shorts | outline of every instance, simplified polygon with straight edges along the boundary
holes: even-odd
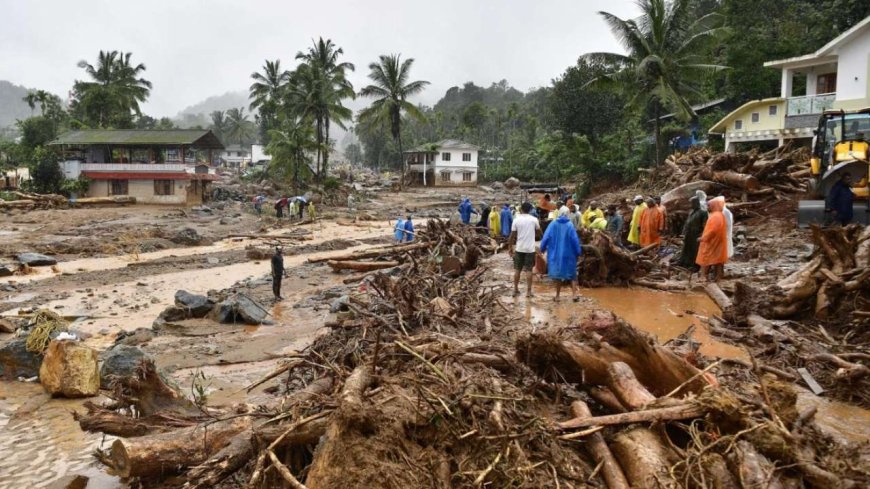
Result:
[[[513,259],[514,265],[514,269],[518,271],[524,270],[528,271],[532,270],[535,264],[535,252],[515,252]]]

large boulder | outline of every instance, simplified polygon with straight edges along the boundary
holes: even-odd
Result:
[[[504,183],[504,187],[510,190],[512,190],[520,186],[520,182],[517,178],[513,177],[509,177]]]
[[[190,318],[190,316],[187,309],[179,306],[173,305],[174,306],[169,306],[160,313],[158,317],[158,320],[166,321],[171,322],[175,321],[179,321]]]
[[[0,277],[6,277],[14,275],[15,269],[16,268],[10,265],[0,265]]]
[[[221,302],[217,308],[217,320],[221,323],[240,323],[256,325],[265,323],[268,312],[265,308],[244,295],[238,294]]]
[[[55,396],[74,398],[95,396],[99,391],[100,383],[97,352],[77,341],[51,341],[45,355],[39,373],[40,381],[46,391]]]
[[[175,305],[179,307],[187,310],[191,317],[199,318],[204,317],[210,312],[214,305],[214,304],[207,296],[192,294],[183,290],[178,290],[175,295]]]
[[[102,354],[102,363],[99,373],[101,387],[105,389],[109,389],[113,381],[117,378],[131,377],[143,360],[151,360],[151,357],[138,347],[121,344],[113,347]]]
[[[178,229],[169,239],[174,243],[190,246],[195,246],[204,244],[208,244],[208,240],[201,235],[194,229],[189,227]]]
[[[26,346],[26,338],[14,338],[4,342],[0,343],[0,378],[7,380],[14,380],[20,377],[30,378],[39,375],[39,370],[42,359],[38,354],[27,351]]]
[[[57,260],[53,257],[38,253],[27,252],[18,254],[16,258],[20,263],[32,266],[49,266],[57,264]]]

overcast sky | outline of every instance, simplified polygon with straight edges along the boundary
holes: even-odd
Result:
[[[357,89],[366,83],[367,66],[381,54],[396,53],[416,59],[412,77],[432,82],[419,101],[432,105],[448,88],[470,81],[484,86],[504,78],[520,90],[546,85],[585,52],[620,49],[597,13],[602,9],[624,18],[637,15],[632,0],[343,0],[339,1],[249,0],[147,0],[0,0],[0,79],[65,95],[84,73],[75,64],[82,59],[94,62],[99,49],[132,52],[134,61],[146,64],[145,77],[153,83],[152,95],[142,109],[151,116],[173,116],[186,107],[214,95],[248,88],[252,71],[259,71],[264,59],[278,58],[289,67],[295,66],[294,55],[320,36],[331,39],[344,49],[345,59],[358,67],[351,79]]]

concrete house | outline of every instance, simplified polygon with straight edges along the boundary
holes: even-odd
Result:
[[[209,130],[79,130],[65,133],[48,144],[60,149],[63,155],[61,166],[66,178],[73,179],[84,176],[91,180],[86,197],[100,197],[120,195],[134,196],[138,202],[153,204],[199,204],[207,198],[209,183],[218,178],[210,164],[224,147],[216,136]]]
[[[479,147],[459,140],[445,139],[433,144],[426,144],[404,152],[404,156],[409,168],[411,183],[415,185],[438,186],[477,186]]]
[[[233,144],[226,147],[221,155],[222,164],[226,167],[239,169],[244,168],[251,162],[251,151],[247,148],[237,144]]]
[[[831,109],[855,109],[870,106],[870,16],[863,20],[815,52],[802,56],[765,62],[763,67],[780,69],[782,78],[780,96],[748,102],[726,116],[710,129],[708,133],[724,135],[726,150],[735,151],[740,143],[751,143],[768,142],[772,145],[781,144],[789,140],[806,145],[810,144],[821,113]],[[806,88],[795,94],[795,81],[800,78]]]

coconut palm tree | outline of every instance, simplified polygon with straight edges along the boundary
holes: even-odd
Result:
[[[303,62],[297,70],[299,78],[298,85],[305,90],[305,94],[297,94],[297,99],[305,99],[303,105],[306,109],[306,113],[314,119],[317,140],[320,147],[317,153],[317,171],[319,177],[327,172],[329,155],[329,136],[331,123],[334,122],[342,128],[346,128],[345,122],[352,120],[352,111],[343,105],[343,99],[356,97],[353,87],[346,77],[347,72],[355,69],[354,65],[348,62],[339,62],[339,58],[343,53],[343,49],[337,46],[329,39],[325,40],[321,37],[305,52],[298,52],[295,58]]]
[[[217,110],[210,113],[211,123],[210,128],[221,141],[224,141],[227,133],[228,123],[226,112]]]
[[[585,55],[587,59],[613,67],[613,72],[589,83],[612,83],[631,94],[629,105],[637,109],[652,109],[655,119],[656,165],[663,161],[660,118],[664,109],[674,113],[685,120],[696,116],[688,99],[701,95],[697,84],[702,75],[726,68],[722,66],[707,63],[701,54],[705,44],[717,38],[725,30],[717,26],[718,14],[709,14],[697,19],[692,18],[692,0],[638,0],[637,4],[641,10],[641,16],[634,19],[624,20],[606,12],[599,12],[627,54],[607,53],[592,53]]]
[[[290,72],[281,69],[280,60],[277,59],[273,61],[266,60],[261,73],[255,72],[250,75],[254,82],[249,88],[249,97],[252,101],[249,106],[250,111],[259,109],[259,121],[261,128],[261,134],[268,137],[268,131],[277,125],[277,110],[282,97],[282,93],[290,79]]]
[[[401,132],[402,112],[420,121],[425,121],[425,116],[416,106],[406,99],[421,92],[430,82],[421,80],[409,81],[411,68],[414,62],[414,58],[409,58],[402,62],[399,55],[381,55],[378,62],[369,64],[370,72],[368,76],[373,83],[363,88],[360,92],[360,96],[371,97],[376,99],[371,105],[360,112],[359,121],[389,127],[391,135],[398,145],[403,171],[401,183],[404,188],[407,170],[406,163],[404,159]]]
[[[78,63],[79,67],[84,69],[92,81],[76,81],[74,85],[74,108],[80,119],[93,126],[104,127],[108,125],[127,124],[131,122],[131,114],[141,115],[139,104],[148,98],[152,84],[141,76],[146,69],[144,64],[133,65],[131,61],[132,53],[123,53],[116,51],[100,51],[95,66],[83,60]]]
[[[229,109],[226,113],[227,137],[233,141],[238,140],[239,145],[242,145],[245,138],[250,138],[253,132],[251,126],[251,122],[248,117],[248,115],[244,113],[244,107],[242,107]]]

